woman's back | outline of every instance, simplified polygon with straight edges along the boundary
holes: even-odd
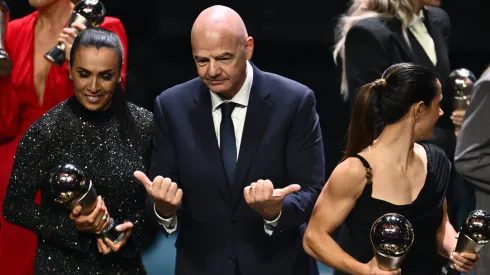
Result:
[[[390,195],[390,200],[381,199],[386,197],[387,187],[383,188],[388,182],[392,186],[403,185],[403,179],[391,178],[389,182],[383,180],[390,177],[385,176],[396,172],[383,171],[382,162],[374,161],[372,171],[374,176],[372,183],[366,183],[364,189],[346,220],[353,246],[352,256],[361,262],[368,263],[374,256],[370,238],[370,229],[375,220],[386,213],[397,213],[406,217],[414,227],[415,240],[401,268],[403,274],[435,274],[438,267],[437,260],[437,252],[436,233],[443,219],[443,205],[450,172],[450,165],[449,161],[441,149],[434,145],[422,142],[421,147],[425,150],[427,158],[426,165],[426,173],[414,174],[412,180],[419,179],[422,184],[414,182],[411,195],[407,189],[399,191],[398,198],[411,197],[411,203],[398,203],[396,196]],[[358,156],[366,168],[371,166],[362,156]],[[378,186],[376,179],[380,179],[379,183],[384,186]],[[419,171],[420,167],[415,167],[414,172]]]

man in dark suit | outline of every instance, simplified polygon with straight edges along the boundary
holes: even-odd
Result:
[[[244,23],[236,12],[224,6],[213,6],[203,11],[195,21],[191,34],[192,50],[199,77],[164,91],[156,100],[154,111],[156,122],[153,154],[149,176],[155,180],[151,181],[141,172],[134,173],[145,185],[154,203],[151,209],[166,232],[171,233],[179,227],[177,245],[176,275],[220,274],[263,275],[276,274],[318,274],[316,262],[305,253],[302,247],[302,239],[306,224],[325,180],[323,145],[314,94],[308,87],[275,74],[263,72],[250,63],[254,47],[254,39],[248,36]]]

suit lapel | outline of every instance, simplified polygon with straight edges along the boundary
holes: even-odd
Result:
[[[418,61],[412,50],[406,40],[403,34],[402,27],[400,20],[398,18],[394,18],[388,21],[388,25],[391,30],[396,41],[399,46],[411,61],[414,62]]]
[[[212,111],[211,98],[206,86],[201,83],[200,88],[194,99],[195,106],[191,111],[191,118],[193,127],[195,130],[195,136],[199,141],[207,163],[202,165],[206,165],[210,167],[210,172],[215,176],[218,187],[225,201],[231,206],[232,201],[230,189],[225,176],[218,145],[212,116]]]
[[[234,183],[232,193],[235,203],[239,197],[243,195],[243,187],[251,183],[244,182],[252,161],[269,122],[272,107],[271,106],[271,102],[267,100],[270,93],[268,89],[264,73],[254,66],[253,67],[254,75],[252,87],[250,93],[249,101],[241,142]]]

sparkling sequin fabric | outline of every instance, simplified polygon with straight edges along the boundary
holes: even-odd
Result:
[[[38,244],[35,269],[37,274],[146,274],[138,248],[148,226],[144,213],[146,191],[143,186],[133,175],[134,170],[147,171],[151,150],[151,140],[153,128],[153,118],[151,113],[130,103],[127,103],[131,115],[134,119],[138,135],[132,142],[120,135],[120,120],[112,107],[103,112],[90,112],[84,109],[73,96],[54,108],[38,120],[28,131],[19,145],[10,182],[4,204],[4,215],[7,221],[33,231],[38,235]],[[96,191],[104,200],[110,215],[119,224],[127,220],[133,222],[134,226],[132,235],[125,247],[118,252],[104,256],[98,252],[94,234],[78,232],[69,217],[70,211],[56,204],[49,195],[46,178],[51,170],[60,163],[74,163],[80,166],[90,174]],[[40,189],[42,194],[42,206],[34,202],[35,193]]]

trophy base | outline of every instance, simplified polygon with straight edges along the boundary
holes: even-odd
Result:
[[[44,57],[49,61],[59,66],[62,66],[65,60],[65,52],[61,49],[62,48],[58,45],[46,53]]]
[[[460,232],[455,251],[456,252],[460,253],[461,252],[474,252],[476,253],[480,251],[484,246],[484,244],[479,244],[474,241],[467,236],[467,235]],[[458,272],[454,273],[454,263],[452,262],[448,262],[441,270],[441,275],[459,274]]]
[[[374,254],[379,268],[386,271],[392,271],[396,270],[400,268],[404,259],[405,259],[407,254],[406,253],[401,256],[396,257],[394,256],[390,256],[380,253],[374,249]]]
[[[110,240],[114,243],[118,243],[118,242],[122,241],[125,235],[125,232],[120,232],[115,229],[116,225],[115,221],[114,221],[111,217],[108,225],[104,230],[102,233],[102,235],[104,238],[108,238]]]
[[[468,108],[469,104],[469,98],[465,96],[455,96],[453,99],[453,106],[454,110],[465,110]]]
[[[3,54],[1,50],[0,51],[0,77],[6,76],[7,75],[11,72],[13,68],[13,64],[6,54]]]
[[[442,268],[440,273],[436,275],[460,275],[461,273],[452,268],[449,267],[449,264],[446,265]]]

